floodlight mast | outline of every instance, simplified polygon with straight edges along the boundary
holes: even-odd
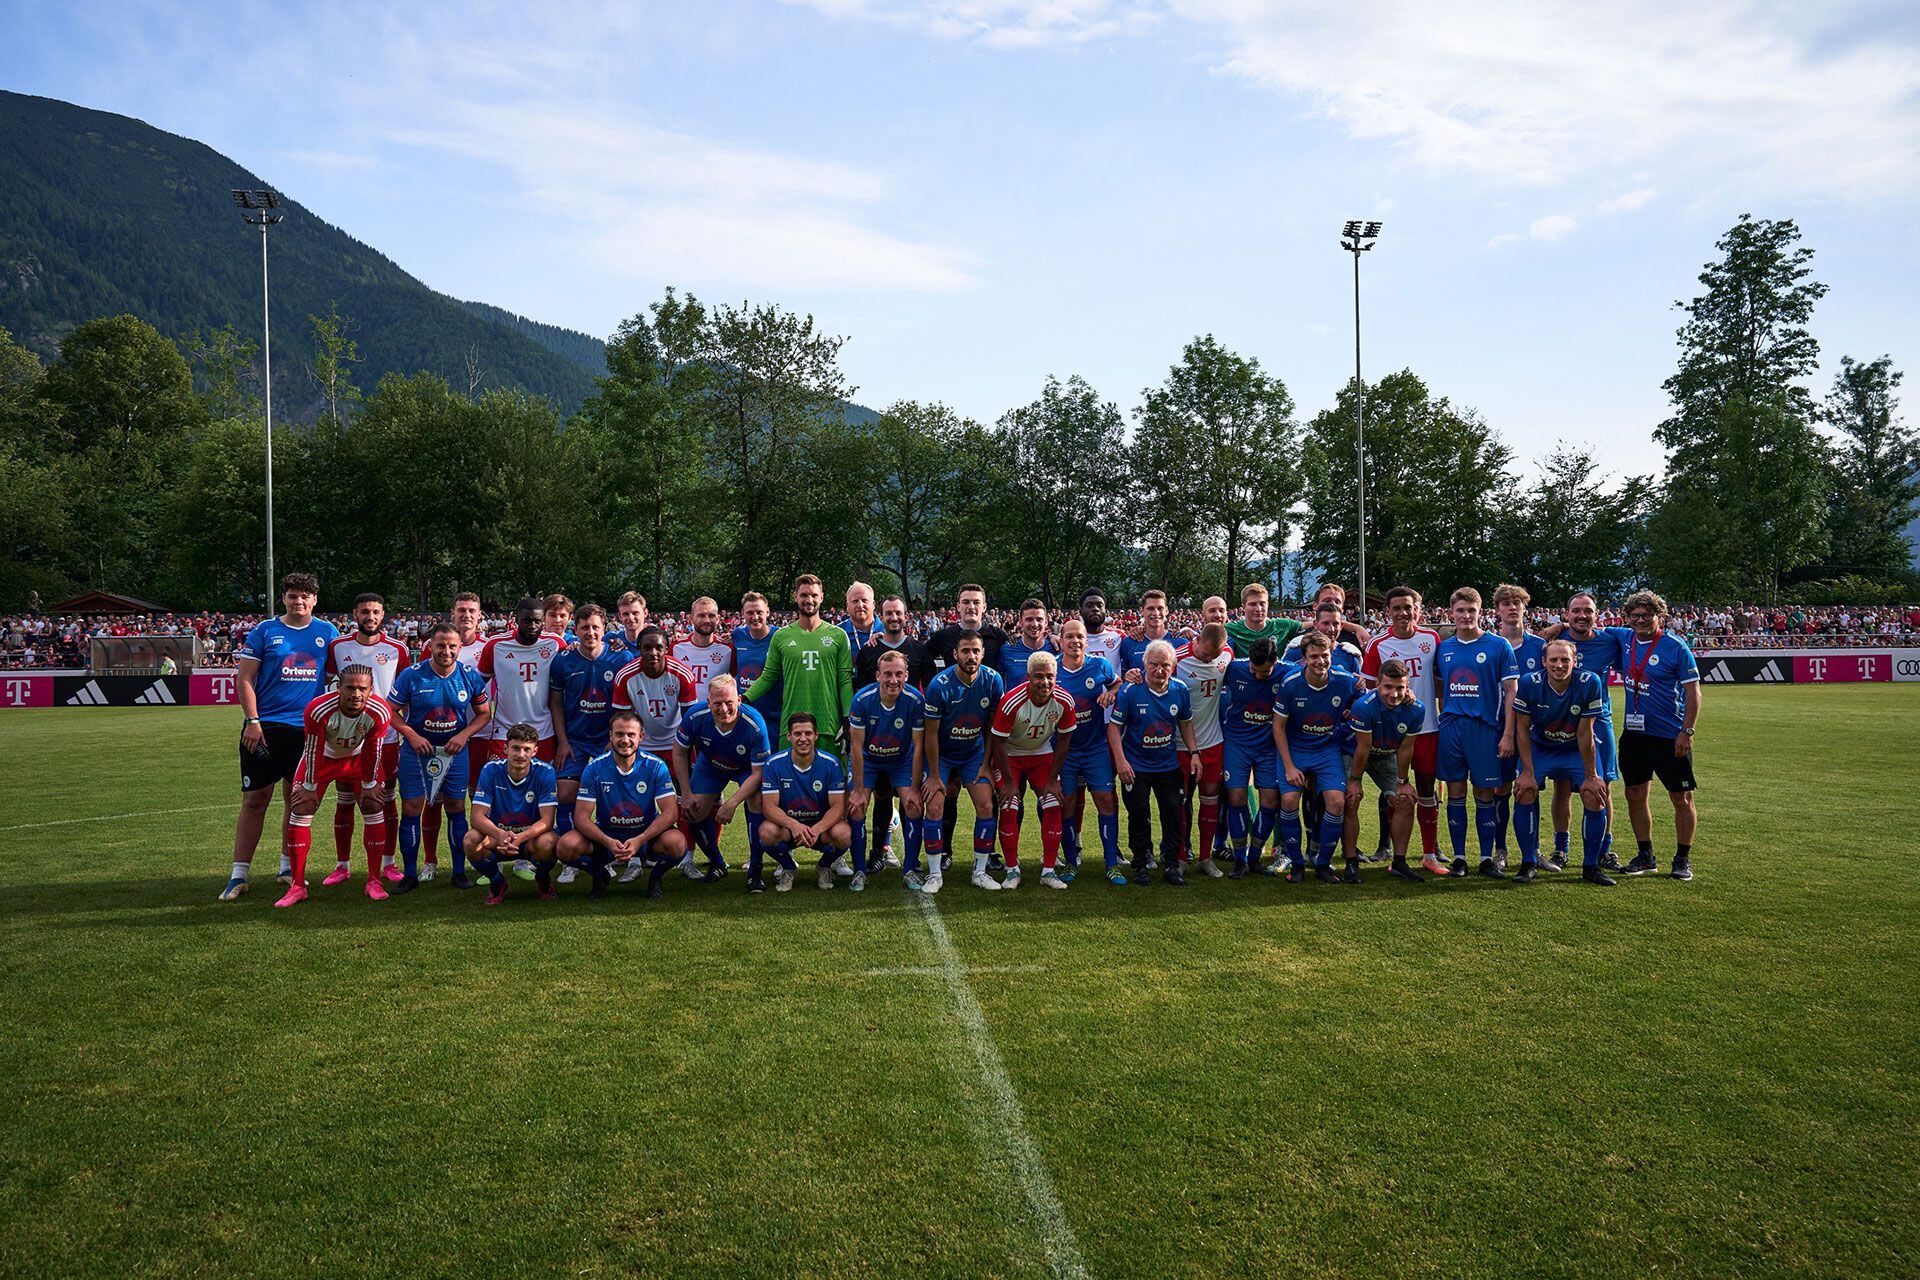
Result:
[[[266,432],[265,437],[265,608],[272,612],[275,599],[274,495],[272,434],[273,430],[270,337],[270,303],[267,238],[269,228],[283,220],[284,215],[276,212],[282,202],[279,194],[271,190],[231,189],[233,203],[243,211],[243,221],[259,229],[261,240],[263,301],[263,351]]]
[[[1359,605],[1360,620],[1364,626],[1368,607],[1365,520],[1364,389],[1361,360],[1360,282],[1360,256],[1373,248],[1382,229],[1380,221],[1350,220],[1344,224],[1340,243],[1342,248],[1353,255],[1354,271],[1356,448],[1358,538],[1357,543]]]

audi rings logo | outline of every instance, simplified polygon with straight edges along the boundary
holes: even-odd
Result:
[[[1896,679],[1920,680],[1920,657],[1905,657],[1894,660],[1894,673]]]

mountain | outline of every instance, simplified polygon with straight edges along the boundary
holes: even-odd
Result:
[[[230,324],[243,335],[258,335],[261,303],[258,233],[243,224],[229,192],[272,185],[210,148],[127,117],[0,90],[0,325],[47,358],[79,323],[101,316],[132,312],[174,339]],[[275,408],[293,419],[312,415],[319,398],[305,371],[312,349],[307,317],[337,305],[362,358],[353,375],[365,391],[387,372],[432,371],[464,390],[476,365],[486,386],[516,387],[551,399],[569,413],[593,390],[592,378],[605,367],[600,340],[435,292],[373,249],[286,199],[285,221],[270,232]]]

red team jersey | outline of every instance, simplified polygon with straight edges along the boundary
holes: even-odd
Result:
[[[1437,733],[1437,716],[1434,688],[1435,667],[1440,641],[1438,631],[1417,626],[1412,636],[1403,640],[1388,631],[1376,636],[1367,647],[1361,665],[1362,681],[1369,686],[1377,684],[1381,664],[1388,659],[1398,659],[1407,667],[1409,684],[1412,694],[1425,707],[1425,718],[1420,733]]]
[[[1047,702],[1036,702],[1030,697],[1030,685],[1024,681],[1004,695],[994,715],[991,730],[994,735],[1005,740],[1007,753],[1011,758],[1052,754],[1054,734],[1074,730],[1078,720],[1072,697],[1056,685]]]
[[[687,670],[693,683],[697,702],[703,705],[708,701],[708,686],[714,677],[725,674],[733,674],[734,652],[731,640],[717,632],[711,643],[703,644],[690,635],[677,641],[671,646],[670,657]]]
[[[373,671],[373,692],[383,700],[389,698],[396,677],[412,660],[406,645],[382,633],[369,643],[360,641],[356,631],[334,638],[328,647],[325,671],[327,677],[336,679],[343,668],[357,663],[368,666]],[[390,727],[383,741],[391,743],[400,741],[397,729]]]
[[[1203,751],[1223,743],[1224,737],[1220,721],[1219,706],[1226,670],[1235,657],[1231,646],[1224,646],[1212,661],[1203,661],[1192,654],[1190,641],[1177,645],[1175,677],[1188,685],[1196,749]]]
[[[349,717],[340,711],[338,690],[315,697],[308,704],[303,715],[306,738],[301,759],[296,771],[296,782],[323,786],[329,782],[343,783],[353,777],[365,785],[378,781],[381,740],[393,725],[392,707],[378,695],[369,698],[360,715]]]
[[[504,739],[507,729],[519,722],[533,725],[542,740],[554,737],[549,695],[551,666],[554,658],[566,647],[563,637],[543,633],[532,644],[521,644],[511,633],[488,640],[480,654],[478,671],[491,679],[495,714],[486,736]]]
[[[669,656],[660,676],[647,676],[641,659],[636,659],[621,668],[614,678],[612,706],[615,710],[630,709],[640,717],[643,733],[641,748],[670,762],[677,733],[685,711],[698,703],[703,691],[685,666]]]

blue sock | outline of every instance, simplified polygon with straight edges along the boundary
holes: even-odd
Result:
[[[1063,817],[1061,837],[1061,854],[1067,866],[1077,868],[1081,855],[1081,817],[1077,815],[1069,819]]]
[[[1538,860],[1540,806],[1536,798],[1534,802],[1517,805],[1513,811],[1513,828],[1523,865],[1534,865]]]
[[[1335,815],[1330,813],[1323,813],[1319,828],[1320,846],[1317,865],[1322,868],[1330,867],[1333,851],[1340,846],[1345,820],[1342,815]]]
[[[1568,854],[1570,847],[1570,830],[1560,829],[1554,832],[1554,849],[1556,854],[1563,858]]]
[[[747,813],[747,838],[750,857],[755,860],[755,865],[759,865],[764,853],[764,847],[760,832],[760,820],[757,814]]]
[[[974,825],[974,854],[976,871],[984,871],[993,852],[997,826],[996,820],[992,818],[977,818]]]
[[[902,815],[903,850],[903,869],[910,872],[919,866],[923,837],[922,819],[908,816]]]
[[[573,831],[573,804],[569,802],[564,802],[557,805],[554,830],[557,837]]]
[[[1600,851],[1603,857],[1611,852],[1613,843],[1610,827],[1603,827],[1603,833],[1601,842]],[[1605,811],[1603,807],[1601,811],[1604,820]]]
[[[1257,860],[1261,856],[1273,834],[1278,820],[1279,810],[1260,805],[1257,811],[1253,828],[1251,858]]]
[[[505,887],[505,880],[500,868],[498,855],[491,853],[473,863],[475,869],[487,879],[497,893]]]
[[[1597,868],[1609,844],[1605,809],[1587,810],[1582,809],[1582,822],[1583,868]]]
[[[867,852],[867,825],[864,818],[850,821],[851,847],[854,868],[857,873],[865,871]]]
[[[403,815],[400,822],[400,843],[403,860],[404,874],[410,878],[417,878],[421,829],[421,817],[417,815]]]
[[[768,855],[772,857],[780,869],[791,872],[797,870],[797,865],[790,851],[791,847],[789,842],[781,842],[766,848]]]
[[[1466,845],[1468,821],[1467,803],[1465,798],[1451,798],[1447,799],[1447,812],[1448,830],[1453,854],[1455,861],[1464,861],[1466,854]]]
[[[1246,865],[1248,858],[1248,823],[1247,810],[1244,805],[1228,805],[1227,824],[1229,829],[1233,860],[1238,865]]]
[[[1302,836],[1302,825],[1299,811],[1282,809],[1278,822],[1281,848],[1285,857],[1296,866],[1304,864],[1301,852]]]
[[[714,867],[723,867],[727,864],[719,846],[720,833],[717,818],[711,814],[694,826],[693,833],[696,845]]]
[[[1493,803],[1483,804],[1476,802],[1475,809],[1475,822],[1481,861],[1492,860],[1495,845],[1495,836],[1498,824],[1496,807]]]
[[[1498,795],[1495,801],[1496,830],[1495,837],[1495,848],[1505,851],[1511,816],[1511,795]]]
[[[1119,819],[1117,812],[1113,814],[1097,814],[1097,827],[1102,848],[1105,866],[1109,869],[1115,868],[1119,861]]]
[[[464,852],[464,841],[469,827],[465,811],[463,808],[460,812],[447,811],[445,815],[445,827],[455,875],[463,874],[466,869],[466,858]]]

